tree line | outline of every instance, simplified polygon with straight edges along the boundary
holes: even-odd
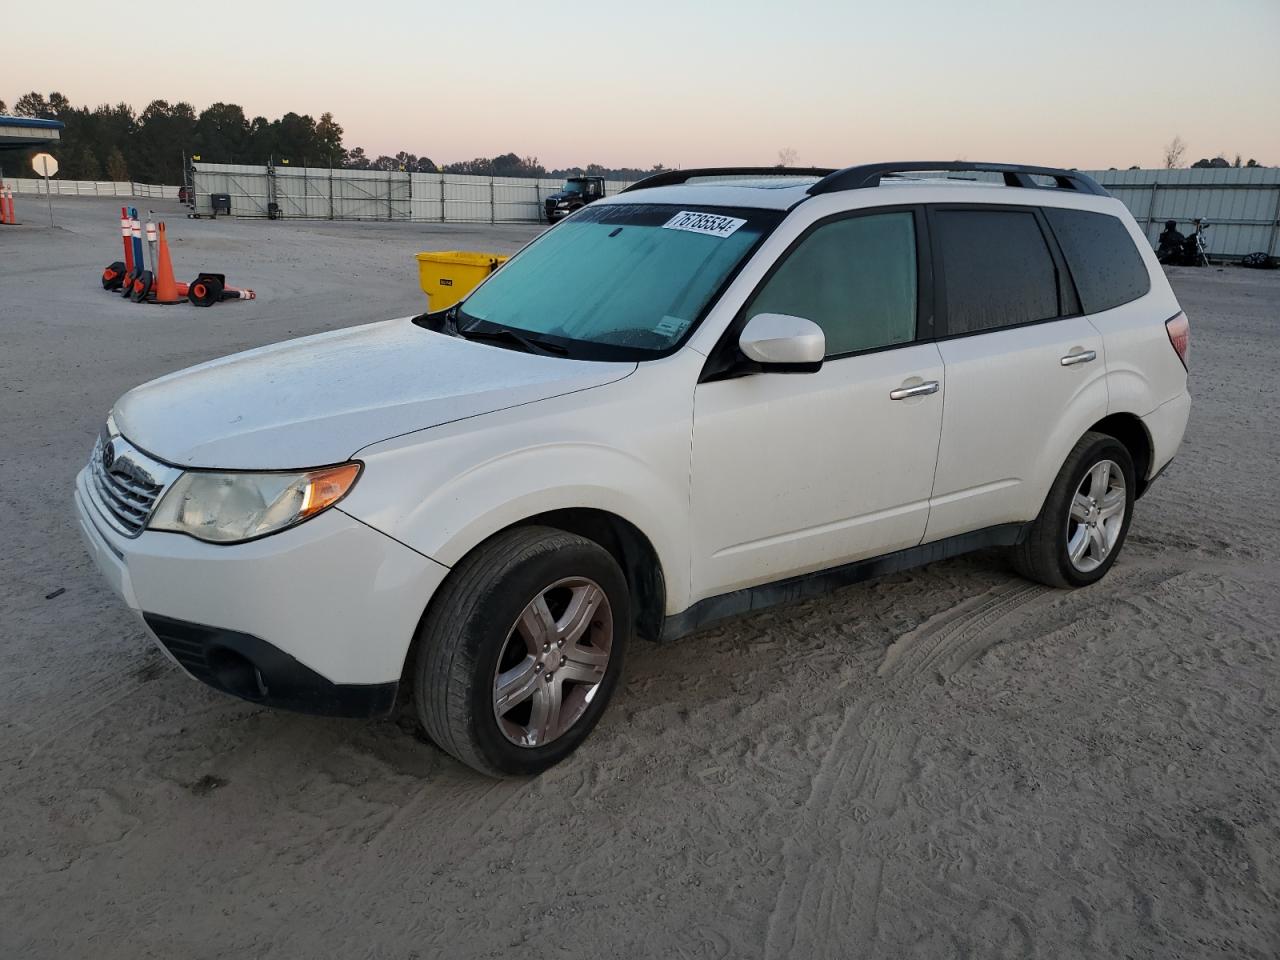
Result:
[[[1228,160],[1223,151],[1214,156],[1202,158],[1190,164],[1190,168],[1239,168],[1244,167],[1253,168],[1265,165],[1252,158],[1245,161],[1240,153],[1236,153],[1233,160]],[[1181,167],[1188,146],[1179,135],[1175,135],[1171,141],[1163,147],[1163,166],[1167,169],[1176,169]]]
[[[273,121],[261,116],[249,117],[240,105],[217,102],[198,113],[190,103],[155,99],[139,113],[127,103],[103,104],[93,108],[72,105],[63,94],[30,92],[19,97],[13,106],[13,115],[58,120],[64,124],[60,143],[55,149],[62,177],[74,180],[110,180],[160,184],[184,183],[183,158],[223,163],[269,163],[396,171],[524,177],[558,177],[586,175],[633,180],[665,168],[659,163],[650,169],[605,167],[599,164],[549,170],[535,158],[509,153],[490,158],[477,158],[438,166],[431,158],[404,151],[370,158],[361,146],[346,147],[343,128],[328,111],[318,117],[290,112]],[[0,114],[8,113],[5,102],[0,99]]]

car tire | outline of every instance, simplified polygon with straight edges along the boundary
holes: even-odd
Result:
[[[1056,588],[1079,588],[1100,581],[1115,562],[1125,540],[1133,511],[1136,483],[1133,461],[1128,449],[1113,436],[1089,431],[1079,440],[1066,459],[1039,513],[1022,542],[1010,549],[1010,558],[1016,570],[1024,577]]]
[[[525,776],[539,773],[565,758],[587,737],[603,712],[618,684],[631,628],[630,598],[625,578],[615,559],[596,542],[553,528],[528,525],[497,534],[458,564],[434,599],[418,631],[413,679],[416,713],[429,739],[462,762],[490,776]]]

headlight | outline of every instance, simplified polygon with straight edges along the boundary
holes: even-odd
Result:
[[[356,461],[337,466],[297,472],[223,472],[189,471],[181,475],[164,495],[149,522],[149,529],[182,532],[207,542],[230,543],[254,539],[300,523],[331,507],[350,490],[360,473],[362,465]]]

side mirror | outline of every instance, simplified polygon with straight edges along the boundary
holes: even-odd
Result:
[[[751,318],[740,335],[739,346],[743,354],[750,360],[760,364],[766,372],[793,373],[815,372],[821,368],[825,354],[825,335],[820,327],[808,319],[782,314],[762,313]]]

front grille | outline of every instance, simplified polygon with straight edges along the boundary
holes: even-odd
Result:
[[[160,496],[167,485],[181,471],[151,459],[120,436],[107,429],[97,438],[89,462],[92,493],[102,513],[119,532],[135,538],[142,532]]]

